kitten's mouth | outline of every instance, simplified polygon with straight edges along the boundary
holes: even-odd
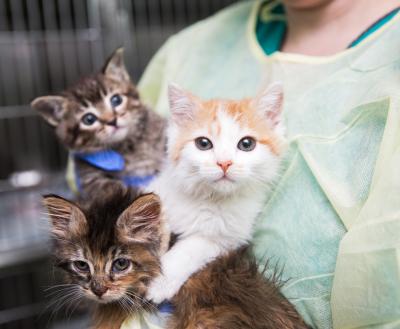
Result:
[[[231,178],[229,177],[225,174],[224,174],[219,178],[214,181],[217,182],[223,182],[225,181],[234,183],[235,181]]]
[[[111,298],[110,300],[102,297],[98,297],[97,300],[98,303],[103,304],[107,304],[113,302],[113,301]]]
[[[122,127],[118,126],[112,126],[113,131],[112,129],[113,132],[119,131],[118,130]]]
[[[120,298],[119,296],[115,296],[103,295],[99,297],[99,296],[92,295],[88,295],[88,298],[93,300],[97,302],[98,303],[102,304],[106,304],[113,303],[119,300]]]
[[[117,129],[118,130],[127,128],[127,125],[119,125],[114,127],[116,132]]]
[[[111,133],[109,134],[114,135],[117,133],[120,133],[124,131],[126,128],[126,126],[113,126],[112,129]]]

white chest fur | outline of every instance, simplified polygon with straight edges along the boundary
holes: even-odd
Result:
[[[265,195],[265,188],[254,189],[245,191],[223,198],[198,199],[191,195],[187,195],[177,184],[170,179],[168,174],[165,172],[152,187],[155,192],[160,195],[163,205],[163,210],[170,229],[173,233],[178,234],[183,238],[195,235],[200,235],[209,239],[218,244],[224,249],[230,249],[235,248],[251,239],[253,226],[256,218],[261,208]]]

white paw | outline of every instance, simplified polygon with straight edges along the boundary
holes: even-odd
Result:
[[[181,280],[176,279],[172,280],[165,276],[161,275],[156,278],[150,283],[146,296],[147,299],[152,301],[157,304],[170,299],[178,292],[182,284]]]

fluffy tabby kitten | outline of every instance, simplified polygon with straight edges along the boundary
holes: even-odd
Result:
[[[179,235],[178,241],[162,258],[162,275],[151,283],[147,298],[159,303],[174,296],[184,282],[207,263],[218,256],[248,243],[252,236],[253,225],[266,197],[268,187],[277,175],[284,141],[281,121],[282,91],[279,84],[274,84],[254,99],[232,100],[215,100],[203,101],[197,97],[174,86],[170,86],[169,91],[171,122],[168,134],[168,160],[165,168],[150,188],[161,197],[167,222],[173,234]]]
[[[75,169],[77,176],[77,184],[81,190],[88,193],[92,191],[96,193],[116,184],[139,186],[146,185],[159,170],[163,159],[165,146],[164,133],[165,121],[141,103],[136,87],[131,81],[123,60],[123,48],[116,50],[105,64],[101,72],[93,76],[84,78],[71,88],[57,95],[40,97],[34,100],[31,105],[54,129],[59,140],[69,149],[75,164]]]
[[[160,272],[159,254],[165,252],[168,242],[168,234],[163,234],[164,230],[160,213],[160,205],[158,197],[152,194],[143,195],[136,199],[132,191],[118,189],[106,199],[100,198],[88,205],[79,205],[54,195],[44,196],[44,203],[47,208],[51,223],[51,228],[55,265],[66,271],[66,278],[69,284],[63,291],[74,300],[86,297],[94,301],[97,306],[94,316],[94,328],[101,329],[113,329],[119,328],[121,324],[129,314],[138,310],[155,308],[143,298],[150,280]]]
[[[244,246],[220,257],[208,264],[200,271],[189,278],[172,300],[174,311],[166,328],[171,329],[299,329],[307,329],[306,325],[290,302],[282,296],[279,290],[280,285],[279,276],[276,272],[270,279],[266,278],[264,273],[259,272],[258,266],[249,246]]]
[[[160,255],[165,253],[168,237],[160,213],[161,206],[157,197],[151,193],[135,199],[134,195],[130,192],[118,190],[114,195],[94,202],[89,206],[78,205],[62,198],[52,195],[43,198],[51,218],[55,264],[65,270],[70,284],[65,294],[73,299],[85,297],[95,301],[97,306],[94,316],[94,329],[117,329],[128,316],[142,310],[153,310],[149,303],[143,300],[149,281],[160,273]],[[172,300],[172,312],[166,326],[169,329],[193,329],[208,328],[231,329],[270,329],[274,328],[303,329],[305,325],[293,307],[279,292],[279,281],[274,278],[270,280],[258,272],[258,266],[250,252],[246,246],[219,257],[189,279]]]

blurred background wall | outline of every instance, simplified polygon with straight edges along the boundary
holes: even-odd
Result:
[[[29,103],[34,97],[62,90],[83,75],[98,70],[108,55],[117,47],[123,45],[126,50],[126,59],[128,68],[134,80],[138,80],[150,58],[165,40],[172,34],[186,26],[211,14],[234,1],[228,0],[0,0],[0,179],[7,179],[12,172],[31,169],[46,170],[59,170],[65,163],[65,152],[58,145],[53,136],[29,107]]]
[[[99,70],[106,57],[118,46],[124,46],[126,63],[133,79],[137,81],[153,54],[170,35],[236,1],[231,0],[0,0],[0,328],[81,328],[71,320],[66,321],[65,310],[61,310],[58,316],[50,318],[51,308],[47,310],[44,288],[55,280],[48,259],[46,230],[40,222],[40,194],[47,192],[64,192],[63,172],[66,162],[66,152],[57,142],[52,132],[29,107],[30,101],[35,97],[62,90],[83,75]],[[34,184],[37,173],[41,175],[56,175],[47,183],[29,187],[19,183],[30,180]]]

